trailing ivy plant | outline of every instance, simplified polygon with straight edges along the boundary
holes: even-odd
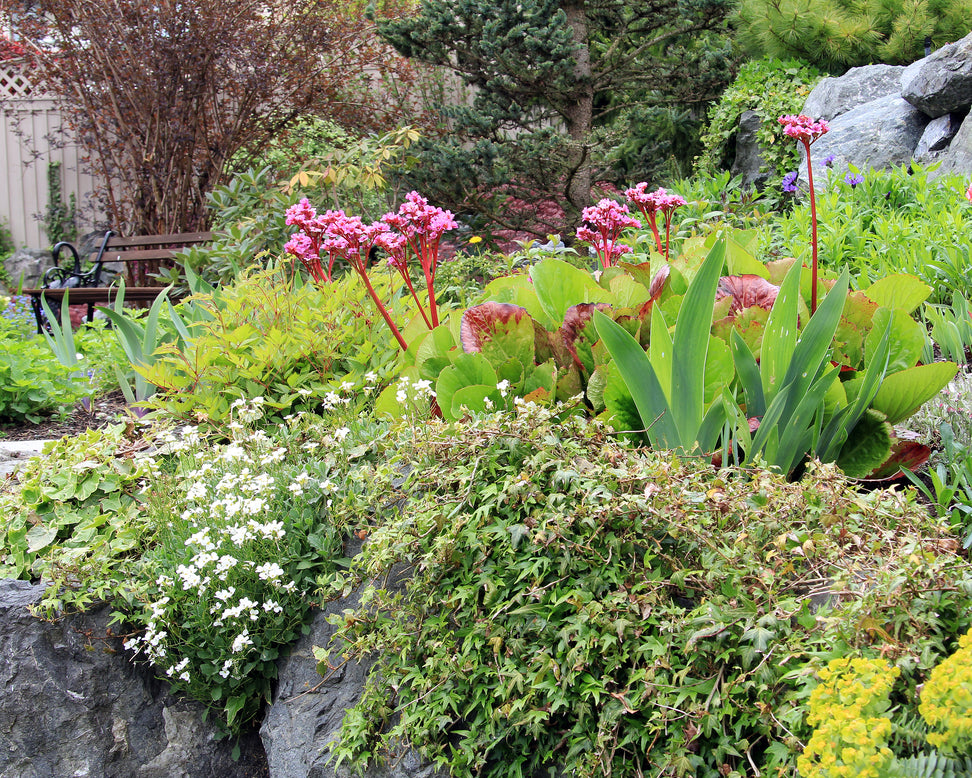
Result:
[[[805,708],[808,674],[830,660],[871,646],[897,661],[911,689],[944,656],[972,618],[972,575],[953,538],[905,492],[856,493],[833,466],[815,466],[807,479],[794,485],[762,469],[715,472],[708,462],[631,449],[594,421],[520,401],[517,413],[403,428],[396,457],[371,486],[384,496],[404,497],[400,512],[377,515],[362,554],[345,580],[329,579],[339,592],[363,580],[362,605],[335,618],[336,643],[317,651],[324,674],[349,659],[377,658],[362,699],[346,716],[332,760],[358,768],[410,745],[458,776],[530,776],[552,766],[575,776],[694,775],[702,778],[787,773],[809,734]],[[407,565],[412,577],[402,585],[386,584],[395,565]]]

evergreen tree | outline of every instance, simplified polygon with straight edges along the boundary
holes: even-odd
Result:
[[[379,23],[379,33],[403,55],[452,70],[469,90],[468,99],[456,101],[456,89],[442,108],[444,123],[442,135],[426,141],[420,152],[420,163],[410,174],[411,182],[439,203],[459,211],[479,213],[494,225],[511,228],[531,227],[536,234],[564,229],[566,236],[590,201],[592,185],[603,173],[605,147],[618,141],[610,123],[635,105],[702,105],[717,95],[729,72],[723,44],[713,32],[724,26],[729,0],[425,0],[413,16]]]

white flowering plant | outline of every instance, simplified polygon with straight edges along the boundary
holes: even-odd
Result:
[[[150,662],[175,688],[220,711],[228,731],[236,731],[253,718],[270,695],[280,651],[299,636],[313,603],[316,576],[330,572],[342,556],[346,529],[331,510],[334,500],[345,491],[350,453],[359,440],[349,427],[315,427],[296,417],[268,432],[253,426],[263,414],[262,399],[233,402],[228,441],[209,446],[189,427],[168,443],[179,457],[170,474],[157,483],[151,509],[160,525],[159,543],[144,556],[143,578],[150,582],[141,594],[138,610],[124,617],[144,628],[128,637],[124,646]]]

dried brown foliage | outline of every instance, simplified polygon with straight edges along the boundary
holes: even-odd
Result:
[[[230,159],[244,163],[256,157],[265,144],[301,115],[324,115],[352,129],[373,130],[396,125],[409,105],[410,68],[379,41],[361,3],[311,0],[154,0],[43,0],[32,21],[21,20],[21,34],[29,46],[32,77],[56,98],[102,186],[101,198],[112,227],[128,234],[149,234],[204,229],[207,221],[205,194],[226,179]],[[397,94],[389,95],[383,84],[405,85]]]

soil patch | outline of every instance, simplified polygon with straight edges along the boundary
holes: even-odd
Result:
[[[47,440],[80,434],[89,429],[97,429],[116,422],[126,414],[127,405],[121,391],[117,391],[103,397],[97,398],[91,402],[90,408],[80,403],[65,417],[52,417],[39,423],[24,422],[16,424],[0,425],[0,440],[13,441]]]

